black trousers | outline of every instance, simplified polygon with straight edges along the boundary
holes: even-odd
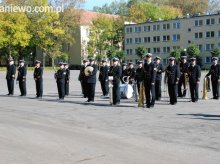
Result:
[[[83,80],[79,82],[81,82],[81,87],[84,98],[87,98],[88,96],[87,82]]]
[[[87,83],[87,91],[88,101],[94,101],[95,93],[95,89],[96,83]]]
[[[192,102],[194,102],[198,101],[199,95],[198,91],[199,85],[198,83],[194,83],[190,82],[189,84],[190,86],[190,90],[191,98]]]
[[[171,83],[168,83],[168,91],[170,98],[170,104],[176,104],[177,102],[177,93],[176,95],[177,84],[173,83],[175,84]]]
[[[219,80],[213,79],[210,81],[212,82],[212,86],[213,98],[215,99],[219,99],[219,87],[220,83],[217,81]]]
[[[108,81],[100,81],[102,91],[104,96],[108,95],[109,91]]]
[[[186,81],[183,73],[180,77],[178,84],[178,96],[181,97],[185,97],[186,95]],[[183,87],[183,92],[182,89],[182,85]]]
[[[149,81],[146,81],[144,82],[145,90],[146,103],[147,107],[151,107],[150,106],[155,104],[155,85],[151,85],[150,79]]]
[[[57,85],[59,97],[59,99],[64,99],[65,93],[65,82],[59,82],[58,80]]]
[[[22,96],[26,96],[27,93],[26,88],[26,80],[19,80],[19,87],[21,95]]]
[[[7,79],[8,93],[9,94],[13,95],[14,93],[14,79]]]
[[[161,80],[156,80],[155,83],[155,96],[156,100],[160,100],[162,95],[161,92]]]
[[[113,103],[114,105],[118,103],[120,103],[120,96],[121,98],[120,91],[120,82],[113,82]]]
[[[38,97],[42,97],[43,93],[43,79],[38,79],[40,80],[35,80],[36,88],[36,96]]]
[[[65,95],[68,96],[69,94],[69,81],[66,81],[65,84]]]

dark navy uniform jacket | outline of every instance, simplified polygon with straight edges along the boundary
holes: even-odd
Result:
[[[99,78],[100,81],[104,81],[108,80],[108,74],[109,68],[106,64],[106,66],[102,66],[100,69]]]
[[[119,66],[112,66],[110,67],[109,76],[113,76],[113,84],[116,83],[120,83],[120,79],[122,75],[122,68]]]
[[[34,71],[34,76],[33,74],[34,78],[34,79],[38,80],[42,80],[43,72],[43,68],[41,67],[37,68],[37,66]]]
[[[21,81],[26,80],[26,78],[27,70],[25,66],[20,67],[19,65],[18,70],[17,81]]]
[[[94,68],[92,74],[91,75],[86,77],[87,79],[87,83],[96,83],[96,74],[98,69],[97,65],[93,64],[94,65],[89,65],[87,66],[92,66]]]
[[[150,81],[151,83],[155,83],[156,77],[156,70],[155,65],[152,61],[151,63],[147,64],[149,63],[145,63],[143,66],[143,77],[145,81]]]
[[[220,64],[215,64],[217,65],[212,65],[207,75],[206,76],[212,75],[211,76],[211,80],[219,80],[220,78]]]
[[[58,83],[65,83],[66,75],[66,70],[64,69],[59,69],[56,74],[56,78]]]
[[[195,66],[190,65],[188,68],[189,82],[192,83],[196,83],[200,81],[201,75],[201,70],[199,65],[195,65]]]
[[[168,83],[170,84],[174,84],[179,81],[180,73],[179,67],[176,65],[172,65],[174,66],[169,65],[166,70],[166,75],[168,79]]]
[[[6,79],[8,80],[16,78],[15,77],[16,72],[16,68],[14,64],[12,65],[8,65],[7,68]]]
[[[158,81],[162,80],[162,73],[164,72],[164,68],[162,64],[160,62],[159,64],[155,64],[156,70],[156,80]]]

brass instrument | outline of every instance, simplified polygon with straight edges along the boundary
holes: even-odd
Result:
[[[203,89],[203,95],[202,99],[207,100],[208,98],[207,94],[208,82],[207,77],[204,78]]]
[[[188,88],[189,82],[189,77],[187,73],[184,73],[185,87],[185,89],[183,91],[183,95],[187,95],[186,94]],[[189,92],[188,91],[188,93],[189,93]]]
[[[144,107],[145,91],[144,83],[142,81],[140,84],[140,93],[139,91],[140,95],[139,93],[138,107]]]
[[[85,76],[89,76],[93,74],[92,73],[94,69],[92,66],[87,66],[84,71],[85,75]]]
[[[109,99],[110,105],[113,105],[113,76],[108,76],[109,84]]]

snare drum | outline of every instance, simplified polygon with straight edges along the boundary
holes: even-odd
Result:
[[[129,84],[121,84],[120,86],[120,90],[121,98],[126,98],[127,99],[132,98],[133,94],[133,87]]]

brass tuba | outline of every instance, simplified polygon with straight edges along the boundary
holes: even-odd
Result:
[[[208,90],[207,91],[208,87],[208,82],[207,77],[204,78],[203,89],[203,95],[202,99],[207,100],[208,98],[207,94]]]
[[[92,73],[94,69],[92,66],[87,66],[84,71],[85,75],[86,76],[90,76]]]

